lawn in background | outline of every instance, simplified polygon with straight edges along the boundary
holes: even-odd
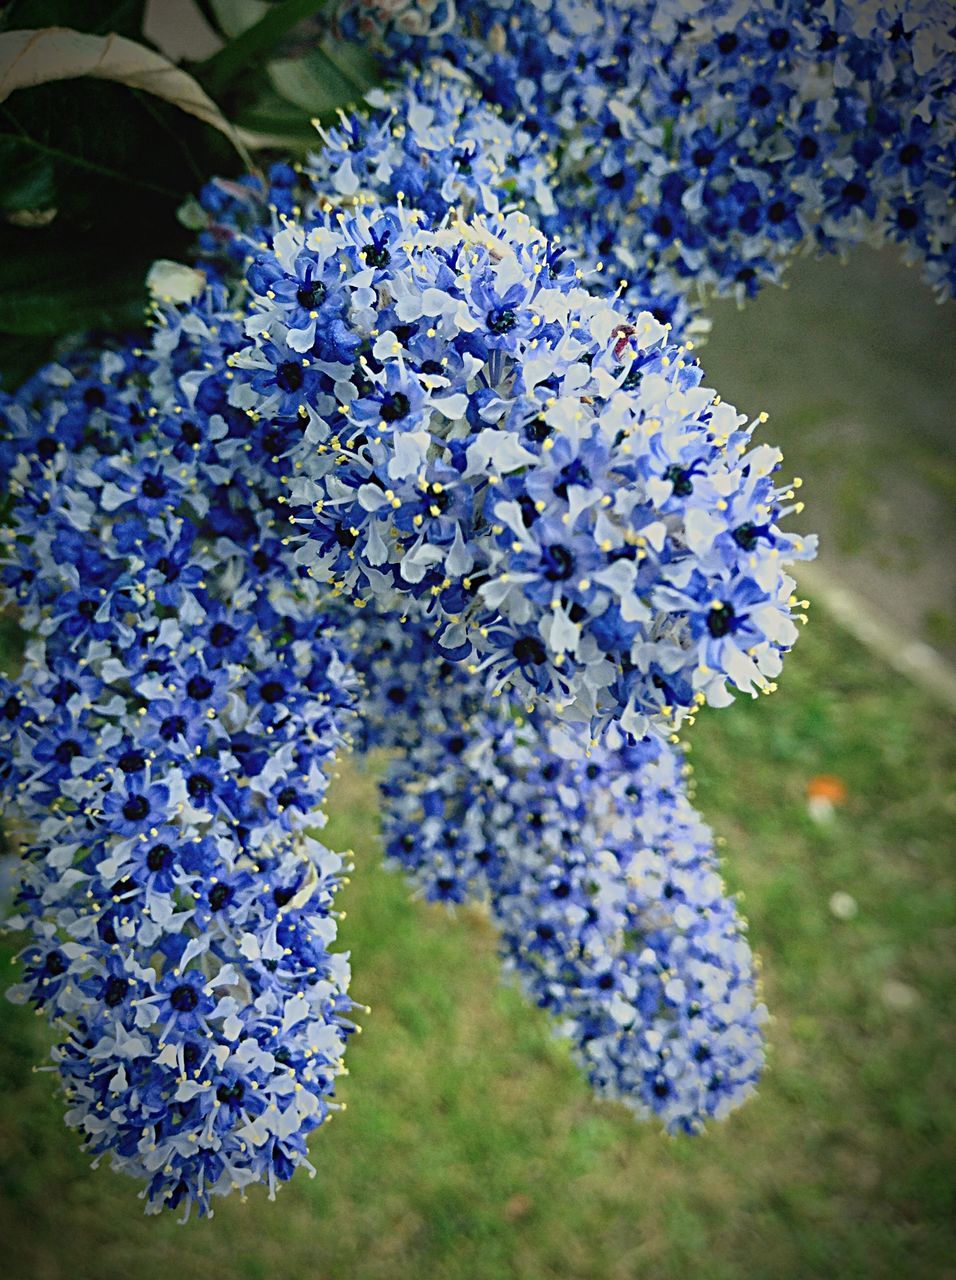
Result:
[[[101,1169],[92,1174],[62,1118],[51,1075],[33,1072],[50,1042],[44,1021],[19,1008],[0,1006],[0,1224],[4,1273],[18,1280],[526,1280],[868,1280],[956,1276],[956,1066],[954,1036],[956,779],[953,719],[814,611],[774,697],[702,714],[691,739],[698,803],[723,840],[727,881],[742,890],[771,1011],[772,1067],[752,1103],[701,1138],[669,1140],[615,1106],[595,1103],[541,1014],[499,982],[493,934],[483,916],[411,902],[402,880],[379,867],[374,779],[347,765],[336,787],[327,841],[356,851],[357,873],[342,896],[344,944],[353,950],[355,994],[373,1007],[348,1055],[351,1074],[341,1088],[349,1109],[313,1139],[315,1181],[300,1173],[272,1205],[261,1192],[226,1200],[208,1222],[143,1219],[134,1183]],[[873,328],[853,323],[854,311],[887,295],[882,277],[865,293],[869,258],[858,275],[863,292],[818,327],[818,377],[788,375],[785,305],[754,335],[751,312],[722,314],[709,369],[730,400],[775,412],[766,438],[776,439],[803,422],[822,449],[797,458],[808,496],[831,479],[823,420],[837,402],[857,407],[875,434],[856,462],[839,461],[840,474],[867,470],[892,438],[893,417],[914,402],[930,417],[948,410],[904,341],[895,368],[873,370]],[[807,781],[824,772],[842,776],[849,798],[827,827],[812,822],[804,800]],[[920,301],[902,327],[919,324],[943,351],[941,315]],[[858,914],[842,921],[828,907],[835,891],[853,895]],[[815,323],[805,301],[794,312],[798,326]],[[879,391],[897,377],[904,388],[890,401]],[[912,454],[911,431],[900,435],[897,456]],[[767,390],[752,399],[746,378]]]

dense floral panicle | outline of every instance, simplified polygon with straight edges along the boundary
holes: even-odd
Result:
[[[622,303],[609,297],[595,257],[596,218],[617,219],[618,205],[600,198],[574,223],[551,196],[590,165],[586,122],[603,111],[592,72],[552,77],[547,62],[566,55],[573,26],[542,53],[541,104],[560,103],[554,121],[509,119],[509,102],[482,103],[460,68],[424,71],[327,132],[307,164],[208,187],[190,215],[200,233],[200,268],[156,264],[150,342],[64,357],[0,404],[0,462],[15,502],[0,554],[1,601],[18,607],[31,638],[19,678],[0,682],[0,792],[32,829],[15,921],[30,932],[16,993],[65,1028],[54,1057],[88,1148],[145,1181],[149,1208],[193,1204],[257,1181],[273,1187],[306,1161],[305,1139],[329,1114],[351,1024],[347,958],[333,952],[340,859],[313,838],[336,749],[351,741],[358,684],[363,689],[359,744],[404,749],[385,782],[387,850],[432,898],[490,900],[507,956],[531,996],[558,1016],[596,1088],[688,1131],[739,1102],[759,1071],[761,1052],[749,952],[680,779],[681,759],[661,738],[704,702],[769,687],[795,634],[788,562],[812,554],[812,542],[780,530],[795,492],[775,482],[779,453],[750,439],[753,426],[704,386],[689,343],[675,344],[664,316],[686,317],[678,265],[659,254]],[[455,16],[441,3],[402,19],[408,33]],[[617,63],[594,49],[598,80],[613,83]],[[572,232],[586,248],[581,269],[563,245]],[[632,200],[630,169],[614,199]],[[516,72],[507,54],[491,79]]]
[[[701,384],[701,368],[648,312],[633,316],[583,289],[572,265],[554,265],[550,244],[521,213],[456,220],[429,231],[419,211],[400,205],[328,212],[305,224],[286,217],[247,266],[245,338],[230,353],[230,405],[259,417],[308,420],[289,450],[290,507],[301,563],[313,577],[357,601],[394,609],[409,597],[427,602],[446,653],[570,717],[599,726],[614,718],[640,737],[651,723],[673,726],[702,701],[725,702],[727,684],[749,692],[769,687],[794,636],[792,582],[782,565],[812,553],[812,541],[781,533],[778,522],[792,493],[772,480],[781,456],[768,446],[750,447],[751,425]],[[299,295],[306,291],[322,304],[305,314]]]
[[[10,995],[42,1009],[68,1031],[53,1053],[68,1099],[67,1122],[80,1131],[91,1154],[108,1154],[112,1167],[144,1181],[149,1211],[195,1202],[208,1212],[210,1198],[263,1181],[271,1191],[307,1160],[305,1137],[328,1118],[351,1024],[347,957],[328,951],[336,930],[331,904],[341,859],[304,835],[230,860],[226,835],[191,844],[172,823],[147,850],[132,850],[130,874],[112,868],[121,858],[88,833],[51,849],[45,840],[28,869],[14,925],[30,929],[34,939],[21,956],[26,978]]]
[[[475,77],[487,99],[549,141],[558,163],[555,192],[563,231],[573,242],[634,283],[639,295],[687,295],[694,306],[709,292],[749,295],[779,274],[797,249],[806,244],[839,252],[862,240],[899,243],[942,296],[951,296],[956,278],[956,241],[952,233],[952,202],[956,185],[956,51],[951,6],[943,0],[912,6],[898,0],[870,5],[789,0],[715,0],[692,6],[616,0],[563,0],[543,6],[532,0],[458,0],[454,13],[436,9],[431,30],[387,6],[347,4],[342,23],[386,44],[395,66],[440,55]]]
[[[227,404],[212,361],[195,382],[195,344],[208,334],[200,305],[181,324],[170,311],[151,351],[117,350],[48,367],[4,406],[3,455],[15,504],[1,554],[4,592],[32,634],[21,674],[0,692],[0,787],[32,834],[14,924],[30,931],[17,998],[33,1002],[66,1030],[54,1056],[71,1104],[68,1117],[93,1153],[109,1152],[113,1165],[147,1181],[148,1208],[195,1202],[206,1212],[210,1196],[262,1180],[273,1187],[306,1160],[304,1137],[327,1117],[351,1024],[347,957],[330,953],[336,930],[332,899],[342,861],[308,836],[354,701],[354,681],[313,595],[281,558],[272,509],[279,483],[256,453],[273,447]]]
[[[542,164],[526,132],[509,128],[454,79],[430,73],[416,78],[373,116],[344,118],[292,198],[272,203],[272,224],[253,231],[233,227],[232,254],[247,250],[243,339],[229,345],[230,405],[256,418],[290,423],[277,465],[292,474],[292,519],[310,535],[299,557],[311,574],[358,601],[393,607],[410,595],[430,602],[446,653],[576,718],[601,723],[617,717],[639,737],[651,722],[674,726],[702,699],[724,700],[726,683],[748,690],[770,686],[793,636],[791,582],[781,565],[812,551],[812,542],[782,534],[777,522],[788,500],[770,479],[780,457],[765,447],[747,452],[748,427],[700,385],[701,370],[651,313],[632,314],[594,296],[562,246],[540,234],[509,198],[547,217]]]
[[[556,213],[551,188],[554,161],[546,147],[493,106],[483,101],[468,77],[449,68],[436,67],[422,74],[410,71],[401,84],[369,92],[365,111],[341,114],[338,125],[318,129],[321,145],[300,164],[278,163],[270,169],[267,182],[250,177],[235,181],[215,179],[203,190],[199,202],[188,209],[199,233],[198,248],[205,262],[233,274],[276,216],[292,216],[307,223],[330,209],[406,202],[430,224],[438,223],[453,209],[483,214],[521,207],[540,224]],[[389,242],[380,238],[366,246],[373,259],[388,259]]]
[[[531,999],[552,1013],[598,1093],[625,1102],[639,1117],[658,1116],[669,1130],[696,1132],[708,1118],[722,1117],[750,1094],[762,1068],[764,1010],[755,993],[753,964],[742,921],[721,883],[709,833],[687,801],[680,753],[652,737],[630,746],[608,741],[588,753],[579,733],[521,716],[502,699],[491,714],[471,684],[425,661],[416,684],[426,702],[423,733],[411,731],[403,753],[391,762],[382,785],[386,853],[428,899],[448,903],[487,901],[500,934],[503,958]],[[389,623],[381,653],[366,675],[373,718],[387,724],[391,690],[404,687],[406,664],[417,661],[427,647],[428,633],[409,621],[401,630]],[[400,700],[395,719],[404,720]]]
[[[551,188],[554,161],[549,151],[517,123],[507,121],[500,110],[481,100],[468,78],[437,68],[423,73],[411,72],[399,86],[371,91],[367,96],[372,112],[342,116],[339,126],[320,131],[324,146],[312,156],[304,170],[317,196],[333,202],[374,197],[385,205],[404,200],[435,224],[452,209],[465,207],[473,214],[496,214],[506,207],[522,208],[538,223],[556,213]]]

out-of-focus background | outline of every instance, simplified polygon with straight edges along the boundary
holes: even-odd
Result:
[[[262,1192],[224,1201],[211,1222],[145,1219],[133,1184],[103,1169],[91,1173],[63,1119],[53,1076],[39,1071],[51,1036],[43,1020],[6,1004],[0,1010],[0,1227],[4,1274],[15,1280],[201,1280],[222,1276],[263,1280],[721,1280],[956,1276],[956,1048],[953,1015],[956,943],[956,749],[941,667],[923,650],[922,684],[903,677],[817,605],[774,696],[701,716],[692,739],[697,801],[723,839],[727,881],[742,890],[770,1010],[771,1067],[754,1101],[700,1139],[671,1139],[634,1123],[622,1108],[594,1102],[542,1015],[499,981],[493,934],[483,916],[414,903],[401,880],[379,868],[374,776],[346,764],[335,791],[327,842],[355,850],[357,871],[344,895],[344,944],[353,950],[355,993],[371,1005],[341,1093],[350,1108],[312,1142],[316,1179],[299,1174],[271,1205]],[[771,412],[762,437],[785,447],[787,469],[804,476],[802,524],[823,532],[821,595],[848,590],[851,612],[875,620],[897,642],[926,641],[946,661],[956,654],[954,499],[956,492],[956,319],[889,255],[860,252],[849,264],[798,262],[789,291],[769,291],[743,311],[721,304],[703,358],[709,382],[743,409]],[[8,622],[3,643],[9,659],[17,642]]]

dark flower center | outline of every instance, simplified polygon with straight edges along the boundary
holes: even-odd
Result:
[[[692,474],[691,470],[682,468],[676,464],[667,468],[663,477],[672,483],[674,496],[687,497],[693,493],[693,483],[691,478]]]
[[[127,980],[117,976],[112,976],[106,984],[103,998],[106,1005],[112,1008],[122,1003],[126,996],[129,984]]]
[[[495,334],[502,335],[511,331],[517,326],[517,317],[514,309],[503,307],[495,307],[487,313],[487,326]]]
[[[410,411],[410,402],[408,397],[402,392],[388,393],[382,399],[381,417],[388,422],[395,422],[407,416]]]
[[[761,536],[769,539],[766,526],[758,526],[749,521],[734,529],[732,535],[735,542],[745,551],[753,550]]]
[[[122,811],[124,816],[128,821],[137,822],[145,818],[150,811],[150,804],[145,796],[138,794],[129,797],[124,804]]]
[[[141,491],[146,498],[155,499],[163,498],[167,491],[167,487],[165,482],[161,476],[157,474],[151,474],[144,477],[141,486]]]
[[[798,146],[798,150],[801,157],[807,159],[811,159],[815,158],[819,151],[819,145],[815,138],[808,136],[802,137]]]
[[[525,426],[525,430],[529,438],[536,443],[541,443],[551,435],[552,429],[543,416],[539,416],[529,421]]]
[[[285,361],[278,367],[275,380],[280,389],[289,393],[293,393],[299,390],[303,384],[304,374],[302,366],[294,361]]]
[[[60,765],[68,765],[73,758],[80,754],[81,750],[79,743],[72,739],[67,739],[60,742],[54,752],[55,758]]]
[[[236,629],[228,623],[220,621],[214,624],[210,631],[210,641],[212,645],[218,648],[223,648],[228,646],[236,639],[237,633]]]
[[[283,697],[285,693],[285,688],[279,681],[271,680],[263,684],[261,691],[261,695],[264,701],[270,704],[274,704],[280,701]]]
[[[213,684],[208,678],[202,675],[197,675],[190,678],[186,687],[186,691],[189,697],[197,701],[202,701],[208,699],[213,690]]]
[[[905,205],[898,210],[896,219],[899,227],[903,230],[912,230],[917,224],[919,219],[916,209],[911,206]]]
[[[181,984],[173,989],[170,995],[170,1003],[177,1012],[190,1012],[196,1008],[199,1002],[199,996],[194,987],[188,984]]]
[[[232,888],[226,884],[218,883],[212,889],[209,894],[209,902],[211,910],[217,911],[223,908],[230,900],[232,896]]]
[[[512,650],[515,659],[522,665],[539,665],[546,660],[546,652],[540,639],[534,636],[521,636],[514,642]]]
[[[146,864],[150,872],[158,872],[165,868],[172,861],[173,853],[169,845],[162,843],[152,846],[147,855]]]
[[[322,282],[316,281],[309,285],[300,287],[296,293],[296,299],[300,306],[310,310],[321,304],[326,296],[326,287]]]
[[[186,721],[184,717],[180,715],[175,715],[165,718],[161,723],[159,732],[161,737],[166,741],[171,741],[177,737],[184,736],[186,728]]]
[[[560,544],[554,544],[545,549],[543,560],[545,565],[544,576],[550,581],[563,581],[569,578],[574,570],[574,558],[571,552],[564,546]]]
[[[375,268],[384,268],[390,261],[390,254],[384,243],[380,244],[369,243],[361,251],[367,263]]]
[[[709,612],[707,618],[707,627],[711,635],[716,638],[725,637],[733,628],[735,617],[735,611],[731,605],[723,603],[712,608]]]

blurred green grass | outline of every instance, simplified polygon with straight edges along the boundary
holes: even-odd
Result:
[[[144,1219],[134,1183],[101,1169],[92,1174],[64,1122],[51,1075],[33,1072],[50,1042],[45,1023],[20,1009],[0,1005],[0,1228],[5,1272],[16,1280],[200,1280],[223,1275],[244,1280],[555,1280],[776,1280],[956,1277],[956,1050],[953,1013],[956,943],[956,743],[953,718],[814,612],[774,697],[703,715],[691,736],[697,801],[723,839],[727,881],[742,890],[771,1011],[772,1066],[755,1100],[702,1138],[671,1140],[592,1098],[542,1016],[500,981],[492,931],[480,913],[444,911],[411,901],[402,881],[379,867],[374,778],[347,765],[336,785],[327,841],[356,851],[357,871],[344,895],[344,945],[353,949],[355,994],[372,1005],[341,1091],[350,1108],[311,1144],[317,1179],[299,1175],[272,1206],[261,1193],[223,1203],[210,1223]],[[834,479],[922,457],[945,482],[952,456],[932,434],[953,402],[938,363],[952,321],[864,254],[840,291],[811,263],[790,295],[765,294],[751,311],[721,314],[704,367],[729,400],[775,412],[766,437],[791,445],[788,465],[804,473],[810,498]],[[841,775],[849,796],[830,826],[815,825],[805,811],[806,782],[821,772]],[[851,414],[870,431],[869,447],[846,451],[826,424]],[[860,909],[852,920],[836,920],[827,903],[837,890],[852,894]]]

